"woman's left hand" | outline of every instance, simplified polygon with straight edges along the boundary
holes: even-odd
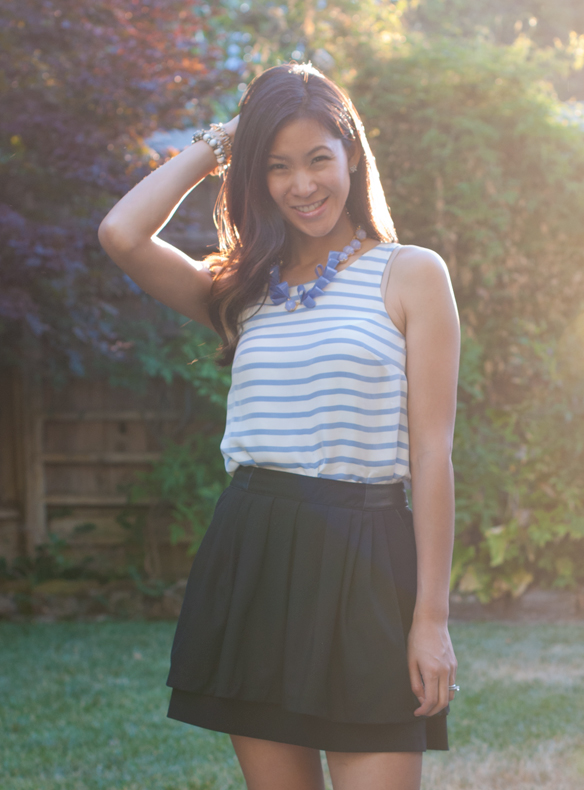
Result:
[[[420,703],[420,707],[413,712],[417,716],[431,716],[445,708],[454,697],[454,691],[447,688],[456,682],[457,663],[446,623],[414,618],[408,637],[408,664],[412,689]]]

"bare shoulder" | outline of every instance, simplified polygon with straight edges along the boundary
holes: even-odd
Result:
[[[454,297],[450,277],[446,263],[439,254],[430,249],[413,245],[406,245],[399,250],[395,258],[391,274],[402,305],[406,309],[421,306],[425,310],[429,301],[433,303],[448,301],[454,303]]]
[[[449,312],[456,311],[455,302],[447,266],[441,256],[432,250],[414,245],[405,245],[400,247],[394,258],[386,287],[384,301],[388,314],[398,329],[404,334],[407,327],[415,317],[428,318],[435,311],[442,311],[446,308]]]
[[[403,245],[397,253],[392,266],[392,276],[399,278],[403,284],[420,286],[426,284],[451,282],[446,264],[440,255],[433,250],[415,245]]]

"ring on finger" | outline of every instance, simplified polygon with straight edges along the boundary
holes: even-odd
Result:
[[[449,691],[453,691],[455,692],[460,691],[460,686],[455,684],[448,686]]]

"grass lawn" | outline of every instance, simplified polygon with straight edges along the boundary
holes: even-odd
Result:
[[[228,737],[166,719],[168,655],[174,627],[171,623],[107,622],[100,623],[0,624],[0,787],[4,790],[228,790],[245,788]],[[426,754],[424,790],[532,790],[580,790],[584,785],[584,625],[508,625],[483,623],[454,625],[451,630],[460,665],[458,680],[463,689],[453,704],[450,719],[451,752]]]

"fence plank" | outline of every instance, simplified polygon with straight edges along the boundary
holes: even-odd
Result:
[[[99,422],[164,421],[179,421],[182,417],[182,413],[176,410],[172,411],[164,410],[157,411],[149,410],[139,411],[141,410],[113,410],[109,411],[99,410],[78,410],[80,411],[54,412],[47,412],[44,416],[46,421],[57,422],[62,422],[95,421]]]
[[[43,454],[43,459],[46,464],[91,464],[95,463],[100,464],[134,464],[151,463],[161,458],[161,452],[111,452],[63,453],[51,452]]]
[[[51,506],[74,507],[78,506],[99,507],[123,506],[128,505],[128,496],[121,494],[94,494],[57,493],[46,495],[45,500],[46,504]],[[146,499],[132,504],[132,506],[140,506],[157,504],[159,500],[153,499]]]
[[[22,473],[23,487],[23,525],[26,551],[29,556],[33,556],[37,546],[47,542],[48,537],[46,516],[43,457],[43,447],[42,390],[40,378],[34,368],[23,370],[20,376],[22,396],[19,400],[18,407],[20,412]]]

